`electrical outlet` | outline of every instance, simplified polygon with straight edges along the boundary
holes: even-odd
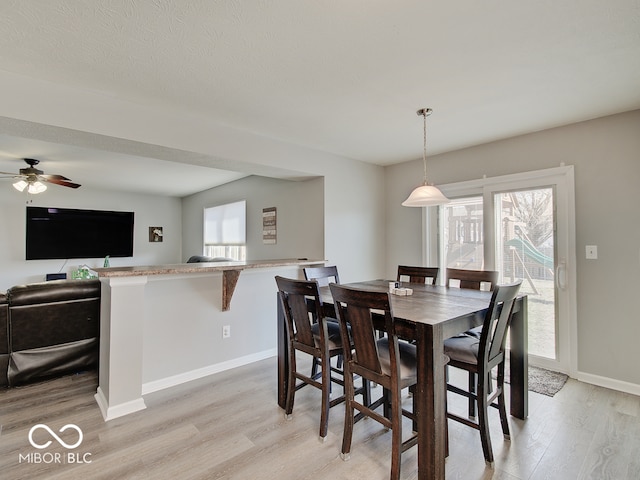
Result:
[[[229,338],[231,335],[230,329],[230,325],[224,325],[222,329],[222,338]]]

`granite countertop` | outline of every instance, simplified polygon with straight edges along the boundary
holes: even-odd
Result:
[[[99,277],[121,277],[176,274],[197,273],[264,268],[289,266],[304,265],[311,265],[324,264],[326,260],[310,260],[305,258],[297,259],[260,260],[248,261],[210,262],[141,266],[119,267],[93,268]]]

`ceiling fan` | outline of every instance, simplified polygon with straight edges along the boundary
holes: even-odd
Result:
[[[13,185],[16,189],[22,192],[26,188],[28,193],[35,194],[45,191],[48,187],[42,182],[46,182],[62,186],[73,188],[77,188],[82,185],[74,183],[67,178],[61,175],[56,175],[44,174],[42,170],[35,168],[41,161],[35,159],[25,158],[24,161],[30,166],[19,170],[19,174],[15,174],[7,172],[0,172],[0,175],[5,175],[10,177],[0,177],[1,178],[14,178],[17,180]]]

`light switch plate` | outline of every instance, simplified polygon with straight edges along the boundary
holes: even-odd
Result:
[[[593,245],[587,245],[586,248],[586,259],[597,259],[598,257],[597,250],[597,246]]]

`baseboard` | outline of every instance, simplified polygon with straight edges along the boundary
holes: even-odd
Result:
[[[211,375],[273,357],[277,354],[276,348],[241,357],[187,372],[158,380],[145,383],[142,386],[142,394],[144,395],[205,377]]]
[[[622,392],[640,396],[640,385],[605,377],[582,372],[578,372],[576,378],[577,380],[594,385],[603,387]]]
[[[141,398],[110,407],[102,389],[99,386],[95,395],[94,396],[105,421],[107,421],[136,412],[147,408],[143,399]]]

